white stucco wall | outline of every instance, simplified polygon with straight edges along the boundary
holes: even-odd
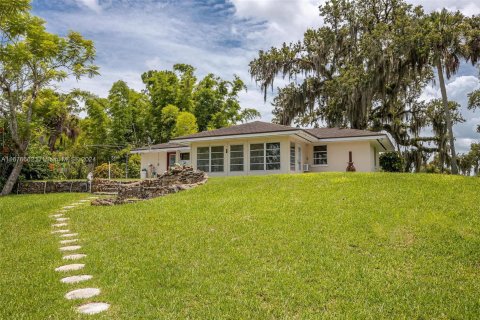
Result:
[[[197,147],[220,146],[224,146],[224,172],[209,172],[210,176],[256,175],[282,173],[303,173],[304,164],[309,164],[309,170],[312,172],[325,172],[330,171],[345,172],[348,163],[349,151],[352,151],[353,160],[355,167],[358,172],[365,172],[378,171],[379,165],[379,146],[373,141],[346,141],[319,143],[309,143],[302,139],[295,136],[269,136],[254,138],[237,138],[233,137],[228,139],[194,142],[191,144],[190,157],[191,165],[197,170]],[[270,142],[280,142],[280,170],[250,170],[250,144],[255,143],[267,143]],[[146,168],[151,164],[155,166],[157,174],[161,174],[167,170],[167,151],[150,152],[141,154],[141,169]],[[244,172],[231,172],[229,166],[229,146],[242,144],[244,149]],[[313,145],[327,145],[327,165],[313,165]],[[290,144],[295,143],[295,170],[290,170]],[[301,170],[298,170],[298,151],[301,147]],[[176,151],[177,163],[180,158],[180,151]]]
[[[349,152],[352,151],[352,159],[357,172],[368,172],[375,171],[374,160],[373,147],[369,141],[352,141],[346,142],[338,142],[316,143],[308,146],[308,162],[310,166],[310,171],[315,172],[345,172],[349,161]],[[327,165],[314,165],[313,160],[313,145],[327,145]]]

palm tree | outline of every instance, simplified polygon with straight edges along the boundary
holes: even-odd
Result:
[[[451,155],[451,170],[453,174],[458,174],[458,170],[455,147],[455,141],[453,133],[452,117],[450,111],[446,89],[444,73],[448,79],[458,71],[462,59],[466,60],[471,59],[465,44],[465,38],[467,27],[465,18],[459,11],[453,12],[444,9],[438,12],[432,12],[427,18],[427,25],[425,29],[427,33],[428,44],[431,55],[431,64],[437,71],[442,98],[445,120],[448,131],[448,136]],[[477,60],[473,58],[472,62]]]

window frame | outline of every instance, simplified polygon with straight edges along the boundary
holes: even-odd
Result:
[[[229,171],[232,172],[244,172],[245,170],[245,149],[244,144],[233,144],[229,145]],[[232,165],[232,159],[236,160],[237,159],[242,159],[241,164],[236,163]],[[237,150],[236,151],[232,151],[232,147],[241,147],[241,151]],[[241,166],[241,170],[232,170],[232,166],[236,166],[237,167]],[[241,157],[237,156],[234,157],[231,155],[239,153],[241,152],[242,156]]]
[[[261,143],[249,143],[249,171],[281,171],[281,142],[263,142]],[[257,152],[262,150],[262,155],[253,156],[253,158],[263,158],[263,163],[257,162],[252,162],[252,151]],[[273,158],[278,157],[279,162],[267,162],[267,158]],[[278,148],[273,148],[267,149],[267,144],[274,144],[278,145]],[[261,145],[264,147],[261,149],[251,149],[252,145]],[[261,169],[252,169],[252,165],[261,165],[264,167]],[[278,151],[278,155],[269,155],[269,151]],[[270,169],[267,167],[270,165],[278,165],[278,168]]]
[[[328,145],[324,144],[325,145],[317,145],[313,146],[313,158],[312,156],[314,166],[328,166]],[[317,147],[325,147],[325,150],[317,151],[315,151],[316,146]],[[316,164],[317,160],[325,160],[325,163],[317,163]],[[325,157],[317,157],[317,154],[324,154]]]
[[[224,173],[225,171],[225,145],[212,145],[210,146],[201,146],[196,148],[196,169],[199,170],[210,173]],[[212,148],[218,148],[216,147],[220,147],[222,148],[222,152],[213,152],[215,154],[222,154],[222,158],[212,158],[212,152]],[[205,170],[201,168],[199,168],[199,160],[200,161],[207,161],[208,159],[208,171]],[[204,152],[200,154],[207,155],[208,155],[208,157],[203,159],[199,159],[199,149],[205,149],[203,148],[208,148],[208,153]],[[222,160],[222,164],[221,165],[217,164],[212,164],[212,160]],[[215,167],[222,167],[222,171],[213,171],[212,168]],[[200,167],[204,167],[207,165],[202,165]]]
[[[290,145],[290,150],[289,154],[290,158],[290,171],[296,171],[296,144],[293,142],[291,142]],[[292,153],[293,150],[293,155]]]

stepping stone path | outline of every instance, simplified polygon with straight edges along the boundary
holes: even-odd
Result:
[[[96,288],[84,288],[82,289],[78,289],[68,292],[65,296],[65,298],[69,300],[78,299],[83,299],[90,298],[96,296],[100,294],[100,289]]]
[[[62,229],[60,230],[55,230],[51,232],[52,234],[59,233],[65,234],[70,232],[70,230],[66,229]]]
[[[63,238],[67,237],[71,237],[78,236],[78,233],[69,233],[67,234],[63,234],[59,236],[61,237],[65,237]]]
[[[56,227],[61,227],[69,225],[66,223],[56,223],[58,224],[54,224],[51,226]]]
[[[61,266],[55,269],[55,271],[59,272],[63,272],[79,270],[84,268],[85,264],[71,264],[67,265]]]
[[[74,243],[78,241],[78,239],[70,239],[66,240],[62,240],[61,239],[60,244],[67,244]]]
[[[78,260],[83,258],[86,257],[86,254],[73,254],[71,255],[62,256],[64,257],[61,259],[68,260]]]
[[[81,248],[81,246],[77,245],[73,245],[75,246],[70,246],[60,247],[60,251],[73,251],[77,250]]]
[[[86,299],[100,295],[101,290],[97,288],[82,288],[80,289],[75,289],[65,294],[65,298],[69,300]],[[56,213],[50,216],[58,222],[51,225],[55,228],[68,226],[70,218],[64,217],[64,213],[67,213],[67,209],[72,209],[79,205],[84,204],[90,201],[85,199],[64,207]],[[75,309],[78,313],[87,314],[96,314],[108,310],[110,306],[108,303],[100,302],[90,302],[79,306]],[[60,281],[66,284],[74,284],[86,281],[92,279],[93,275],[73,275],[62,278]],[[60,272],[69,272],[83,269],[86,264],[78,263],[62,265],[54,270]],[[53,230],[51,233],[57,235],[61,238],[72,238],[78,236],[78,233],[73,233],[67,229]],[[61,258],[64,260],[77,260],[85,258],[88,255],[81,253],[66,255]],[[63,252],[70,251],[76,251],[83,247],[79,245],[71,245],[67,246],[62,246],[58,249]],[[65,239],[59,241],[61,245],[77,243],[80,240],[76,238],[74,239]],[[99,197],[90,197],[87,199],[96,199]]]
[[[63,283],[76,283],[86,281],[91,279],[94,277],[91,275],[75,275],[77,276],[73,276],[62,278],[60,281]]]
[[[88,303],[84,305],[78,307],[77,310],[79,313],[88,314],[96,314],[106,310],[109,309],[110,305],[106,303]]]

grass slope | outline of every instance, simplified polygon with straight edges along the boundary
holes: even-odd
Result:
[[[280,175],[250,177],[212,178],[205,186],[154,200],[116,207],[84,207],[70,211],[71,228],[80,234],[87,258],[84,272],[95,276],[91,281],[73,287],[97,286],[104,291],[97,300],[111,303],[113,308],[96,319],[165,319],[188,318],[216,319],[227,318],[245,319],[308,318],[477,318],[480,311],[480,217],[480,179],[438,175],[333,173],[327,174]],[[62,263],[56,240],[50,233],[48,215],[68,200],[81,197],[77,195],[49,195],[1,198],[0,233],[0,287],[0,318],[57,319],[80,319],[71,309],[79,303],[65,301],[62,296],[72,286],[60,284],[53,269]]]

